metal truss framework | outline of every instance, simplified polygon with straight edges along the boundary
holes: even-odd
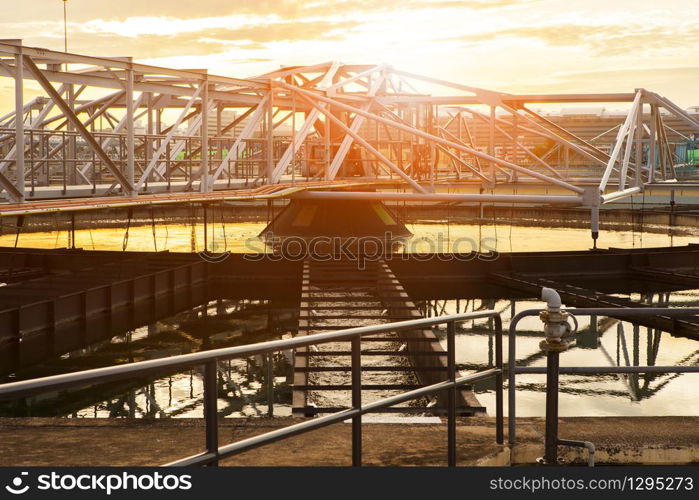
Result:
[[[212,75],[203,70],[178,70],[135,63],[129,58],[99,58],[23,46],[21,40],[1,40],[0,45],[0,76],[14,79],[15,107],[0,118],[0,195],[6,202],[0,213],[15,204],[37,204],[37,211],[52,210],[46,200],[72,198],[76,209],[88,197],[105,199],[99,207],[122,203],[116,197],[161,199],[186,201],[216,190],[235,197],[235,190],[258,188],[255,192],[266,194],[264,186],[282,184],[309,188],[289,196],[386,198],[442,202],[493,202],[577,205],[591,207],[594,234],[599,205],[641,192],[649,185],[677,186],[671,142],[684,135],[665,124],[669,115],[699,134],[699,121],[666,98],[644,89],[615,94],[518,95],[492,91],[397,70],[385,65],[352,65],[329,62],[311,66],[289,67],[248,79]],[[533,109],[532,105],[553,103],[625,103],[630,107],[624,122],[592,139],[582,138]],[[322,191],[344,180],[390,182],[411,192],[354,192]],[[437,193],[438,186],[442,185],[478,187],[477,193]],[[44,94],[28,101],[24,98],[25,80],[34,80]],[[533,186],[526,194],[502,193],[501,186]],[[473,122],[484,122],[488,136],[474,139]],[[542,152],[526,141],[527,136],[546,141],[548,148]],[[415,88],[421,86],[447,93],[437,96]],[[69,210],[73,205],[64,201],[59,210]]]

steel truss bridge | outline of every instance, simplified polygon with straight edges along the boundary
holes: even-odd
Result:
[[[0,40],[0,76],[14,80],[14,107],[0,115],[0,216],[165,203],[183,203],[277,197],[337,198],[356,197],[455,203],[512,203],[590,207],[592,234],[596,235],[600,205],[642,192],[649,187],[692,189],[692,183],[676,181],[673,143],[699,131],[699,120],[666,98],[641,87],[629,93],[532,95],[502,93],[398,70],[386,65],[356,65],[328,62],[311,66],[287,67],[251,79],[211,75],[205,70],[180,70],[140,64],[127,57],[95,57],[24,46],[20,40]],[[614,127],[593,137],[584,137],[534,109],[535,104],[620,103],[629,110]],[[25,97],[26,79],[38,84],[41,94],[31,100]]]

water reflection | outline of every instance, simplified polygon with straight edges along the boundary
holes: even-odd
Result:
[[[699,410],[699,402],[694,395],[697,382],[696,373],[683,374],[629,374],[561,375],[560,394],[560,412],[561,416],[656,415],[695,415]],[[652,365],[691,366],[699,364],[699,343],[695,340],[671,335],[666,332],[607,317],[581,317],[576,343],[561,356],[561,366],[635,366]],[[456,341],[458,366],[464,372],[475,372],[494,365],[494,331],[488,321],[474,320],[459,328]],[[542,307],[540,302],[500,300],[450,301],[429,302],[426,309],[450,314],[493,307],[502,312],[505,331],[513,314],[526,309]],[[517,365],[545,367],[546,358],[539,348],[539,341],[543,338],[541,321],[536,317],[529,317],[520,322],[517,335]],[[519,374],[517,378],[517,408],[519,416],[543,416],[545,400],[545,375]],[[653,304],[660,306],[664,305],[694,307],[699,303],[699,290],[688,290],[656,295]],[[477,397],[491,409],[495,403],[493,388],[487,382],[476,384]],[[630,298],[639,300],[638,294],[630,294]],[[507,337],[503,347],[507,355]]]
[[[195,309],[61,357],[30,370],[25,370],[6,380],[15,380],[184,353],[210,348],[245,344],[265,340],[292,337],[296,327],[295,311],[292,304],[273,304],[267,301],[236,301],[218,300]],[[91,418],[177,418],[202,416],[202,372],[195,369],[131,383],[105,385],[89,389],[45,395],[2,407],[1,416],[65,416]],[[699,413],[699,403],[693,395],[696,384],[695,374],[603,374],[594,376],[561,375],[560,411],[563,416],[614,415],[682,415]],[[561,356],[561,366],[592,366],[695,365],[699,362],[699,344],[694,340],[673,336],[665,332],[606,317],[579,317],[579,333],[573,346]],[[253,357],[219,363],[219,410],[222,417],[267,416],[268,411],[266,358]],[[463,373],[479,371],[494,365],[494,326],[491,319],[469,321],[457,328],[457,366]],[[540,302],[485,299],[465,300],[427,301],[418,304],[428,316],[494,308],[502,313],[505,330],[512,315],[522,310],[541,306]],[[545,356],[537,346],[543,335],[539,318],[531,317],[521,321],[517,337],[518,364],[524,366],[545,366]],[[517,376],[517,407],[520,416],[542,416],[544,412],[544,375],[522,374]],[[273,360],[274,416],[290,416],[292,369],[290,362],[291,352],[276,354]],[[699,290],[654,294],[656,305],[695,306],[699,301]],[[493,381],[485,381],[474,386],[478,399],[489,408],[494,408]],[[445,329],[439,331],[445,344]],[[629,298],[640,299],[636,293]]]
[[[227,347],[289,337],[296,328],[295,311],[291,305],[262,300],[216,300],[189,311],[56,358],[39,366],[24,370],[2,380],[7,382],[149,359],[166,357],[213,348]],[[91,388],[48,394],[0,406],[0,416],[137,417],[153,418],[202,416],[203,370],[194,369],[152,379],[105,384]],[[219,363],[219,410],[222,416],[231,417],[267,415],[267,359],[258,356],[245,359],[237,359]],[[290,414],[291,397],[288,383],[292,372],[288,353],[278,353],[273,357],[274,409],[276,415]]]
[[[215,347],[238,345],[293,336],[297,328],[295,304],[279,304],[266,301],[218,300],[165,320],[54,359],[6,378],[5,382],[180,354]],[[147,418],[202,417],[202,375],[197,369],[185,372],[166,374],[158,378],[40,396],[0,407],[1,416],[143,417]],[[699,415],[699,401],[695,396],[696,374],[634,374],[630,375],[561,376],[560,415],[565,416],[594,415]],[[699,344],[695,341],[615,319],[581,317],[576,345],[562,355],[561,366],[584,366],[693,365],[699,363]],[[267,384],[274,383],[274,415],[290,414],[290,353],[280,353],[273,361],[273,380],[267,380],[266,360],[256,357],[219,364],[219,409],[224,417],[268,415]],[[492,237],[490,245],[501,252],[524,251],[582,250],[591,247],[589,230],[509,225],[451,224],[422,222],[406,224],[417,237],[435,238],[442,232],[449,244],[466,237],[478,241]],[[164,224],[132,227],[127,242],[127,250],[196,251],[203,249],[203,225]],[[459,369],[465,372],[481,370],[494,364],[494,337],[492,320],[475,320],[461,326],[456,340]],[[420,304],[427,316],[491,308],[501,311],[505,328],[515,312],[541,306],[541,302],[485,299],[466,300],[426,301]],[[622,248],[685,245],[697,239],[690,235],[673,235],[660,231],[603,231],[597,246]],[[210,227],[210,243],[237,253],[246,251],[245,242],[263,230],[265,222],[241,222]],[[520,324],[517,340],[518,363],[527,366],[546,366],[538,345],[542,336],[539,318],[526,318]],[[529,374],[518,376],[518,415],[541,416],[544,412],[544,376]],[[106,228],[76,231],[76,246],[88,249],[123,250],[124,229]],[[66,247],[68,232],[20,233],[17,246],[48,248]],[[699,306],[698,290],[654,294],[651,301],[657,305]],[[495,407],[491,381],[475,385],[479,400],[490,409]],[[15,246],[15,234],[0,235],[0,245]],[[628,297],[641,300],[637,293]]]
[[[488,224],[471,224],[422,221],[405,223],[414,236],[406,247],[408,252],[453,251],[468,252],[473,250],[507,252],[586,250],[593,247],[589,228],[557,228],[544,225],[521,226],[506,223]],[[146,225],[129,227],[128,231],[123,228],[108,228],[80,229],[75,231],[75,247],[91,250],[198,252],[204,250],[204,226],[198,223],[189,225],[185,224],[162,223],[154,226]],[[241,253],[271,251],[257,235],[266,227],[265,222],[238,222],[230,224],[209,224],[208,229],[208,239],[209,251]],[[696,242],[696,235],[686,232],[679,234],[649,226],[641,230],[603,230],[596,245],[600,248],[646,248],[668,246],[682,246]],[[50,231],[0,235],[0,246],[39,248],[64,248],[71,246],[70,231]]]

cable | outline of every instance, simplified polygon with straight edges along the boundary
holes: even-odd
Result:
[[[19,215],[17,218],[16,235],[14,245],[16,249],[18,245],[18,242],[21,230],[24,224],[24,215]]]
[[[163,221],[164,221],[165,235],[164,250],[167,250],[168,246],[169,234],[169,221],[168,221],[163,209],[161,207],[161,213]]]
[[[641,218],[640,225],[640,243],[642,249],[643,247],[644,225],[644,220],[645,198],[645,191],[643,191],[642,194]]]
[[[124,237],[122,244],[122,251],[125,251],[128,245],[130,227],[133,214],[133,210],[134,209],[130,208],[128,209],[127,222]]]
[[[158,252],[157,243],[156,231],[154,213],[154,209],[151,207],[150,213],[151,217],[151,224],[152,232],[154,247],[155,252]]]
[[[192,204],[190,204],[190,217],[191,225],[190,240],[190,244],[191,252],[196,252],[196,222],[195,220],[196,210]]]
[[[90,223],[88,229],[88,233],[90,238],[92,249],[92,250],[96,250],[92,232],[92,228],[94,221],[94,212],[90,212]]]
[[[224,206],[220,204],[220,211],[221,223],[222,233],[224,241],[224,252],[227,251],[227,239],[225,225],[224,210]]]
[[[58,248],[58,242],[60,234],[60,230],[58,230],[59,225],[58,222],[58,212],[54,213],[54,226],[56,229],[56,238],[54,244],[54,248]]]

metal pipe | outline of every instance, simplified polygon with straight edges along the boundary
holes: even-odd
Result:
[[[635,194],[640,193],[642,189],[639,187],[633,187],[627,188],[622,190],[607,194],[601,196],[602,202],[605,203],[611,202],[616,200],[622,198]]]
[[[564,374],[583,374],[587,375],[606,374],[630,374],[659,373],[699,373],[699,365],[692,365],[690,366],[602,366],[580,367],[559,367],[559,373]],[[542,374],[546,373],[545,367],[515,367],[515,373],[528,374]]]
[[[558,445],[564,446],[575,447],[582,447],[587,449],[588,453],[588,467],[594,467],[595,463],[595,447],[593,443],[588,441],[580,441],[560,439],[558,441]]]
[[[562,304],[562,301],[560,296],[556,290],[550,288],[544,287],[542,290],[541,296],[542,300],[546,301],[549,310],[554,310],[559,311]]]
[[[510,321],[508,332],[508,442],[512,447],[516,442],[516,373],[545,373],[545,368],[533,367],[516,367],[516,331],[518,323],[525,317],[537,316],[543,309],[529,309],[516,314]],[[699,308],[574,308],[565,310],[569,314],[579,316],[601,316],[624,317],[638,315],[660,315],[672,317],[690,316],[699,314]],[[699,372],[697,367],[656,367],[569,367],[559,368],[559,373],[616,373],[690,373]]]

